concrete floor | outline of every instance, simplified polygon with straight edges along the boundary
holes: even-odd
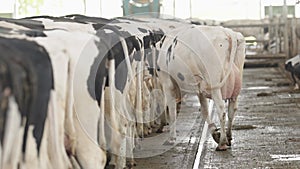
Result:
[[[216,152],[215,149],[217,145],[208,134],[202,153],[199,168],[225,168],[223,169],[242,168],[270,168],[287,169],[300,168],[300,92],[293,91],[288,78],[277,68],[253,68],[244,70],[243,88],[239,98],[239,109],[235,121],[235,126],[233,132],[233,145],[227,152]],[[137,151],[135,155],[144,156],[141,154],[152,154],[154,156],[137,159],[137,169],[172,169],[187,169],[192,168],[196,154],[204,123],[198,110],[199,106],[196,102],[195,98],[191,98],[186,103],[183,111],[179,116],[177,131],[179,138],[176,146],[167,145],[156,137],[150,142],[145,141],[144,149]],[[186,133],[182,136],[180,133]]]
[[[177,137],[176,144],[173,145],[167,144],[168,132],[165,132],[161,134],[152,134],[141,142],[141,148],[135,151],[135,157],[142,157],[149,156],[146,158],[137,158],[136,160],[137,164],[136,169],[170,169],[179,168],[183,169],[188,168],[192,168],[198,145],[201,135],[204,122],[199,111],[199,105],[196,97],[192,97],[187,100],[183,106],[182,104],[181,111],[178,115],[176,126],[177,128]]]
[[[247,168],[262,168],[285,169],[293,169],[300,168],[300,95],[299,91],[292,91],[293,86],[289,86],[289,81],[285,76],[278,68],[257,68],[255,69],[245,69],[243,87],[240,97],[239,109],[235,121],[235,129],[233,132],[233,144],[230,150],[226,152],[218,152],[214,151],[216,144],[211,138],[207,141],[205,151],[202,157],[202,162],[199,168]]]

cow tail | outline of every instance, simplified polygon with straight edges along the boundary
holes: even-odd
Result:
[[[119,128],[118,126],[115,105],[115,90],[116,92],[115,83],[115,58],[113,57],[112,59],[108,60],[108,74],[109,90],[109,100],[110,117],[113,129],[116,130],[120,129]],[[132,73],[130,69],[130,62],[128,54],[128,50],[125,39],[121,36],[119,36],[119,39],[122,46],[125,57],[125,61],[128,68],[128,73],[129,77],[132,77]],[[116,132],[118,131],[113,131]],[[112,140],[113,142],[113,139]]]
[[[141,133],[143,138],[143,120],[142,99],[142,95],[143,77],[143,73],[144,55],[144,51],[142,46],[141,45],[140,50],[141,59],[137,64],[137,75],[136,82],[137,86],[136,99],[136,116],[139,127],[140,125],[139,129],[140,135]]]
[[[222,87],[226,82],[228,78],[231,73],[233,66],[236,53],[237,49],[237,38],[234,33],[233,33],[226,31],[230,34],[227,36],[231,37],[231,48],[229,61],[228,70],[220,83],[216,85],[211,87],[210,89],[212,90],[213,89],[218,89]]]
[[[108,64],[108,68],[109,66],[108,70],[109,86],[110,86],[109,89],[109,101],[110,115],[112,122],[113,123],[116,124],[116,122],[114,123],[113,120],[116,120],[115,103],[115,60],[114,58],[107,61],[109,62]]]

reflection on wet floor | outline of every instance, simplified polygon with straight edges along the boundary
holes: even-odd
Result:
[[[226,152],[215,152],[216,143],[210,137],[206,144],[206,148],[199,168],[204,168],[229,169],[233,168],[238,169],[242,168],[271,169],[300,169],[300,95],[300,91],[295,91],[288,78],[283,74],[279,68],[257,68],[253,69],[244,69],[243,86],[239,99],[239,105],[233,131],[233,142],[230,150]]]
[[[271,158],[278,161],[300,161],[300,154],[290,154],[286,155],[271,155]]]
[[[268,89],[271,87],[267,86],[257,86],[253,87],[249,87],[245,89],[252,90],[259,90]]]

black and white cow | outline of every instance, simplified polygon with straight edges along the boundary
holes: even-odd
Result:
[[[49,104],[53,98],[51,97],[51,93],[54,89],[54,84],[52,66],[50,58],[46,50],[41,46],[35,42],[23,39],[0,37],[0,50],[2,51],[0,55],[0,73],[1,75],[0,84],[1,120],[1,133],[0,137],[1,143],[1,168],[16,168],[20,165],[24,165],[30,168],[49,168],[46,159],[43,148],[42,148],[46,141],[44,136],[46,131],[44,129],[49,109]],[[8,30],[5,28],[0,28],[1,32]]]
[[[300,56],[299,54],[297,55],[292,58],[288,59],[285,63],[285,70],[286,70],[291,73],[291,76],[293,80],[294,86],[295,86],[294,89],[299,89],[299,86],[295,77],[296,76],[299,80],[300,78]]]
[[[199,26],[191,25],[167,33],[163,43],[161,51],[158,60],[159,69],[158,74],[163,86],[163,90],[167,100],[167,105],[170,112],[170,121],[172,125],[170,141],[172,144],[176,138],[176,130],[175,126],[176,118],[176,101],[178,97],[178,93],[185,92],[197,94],[199,97],[202,112],[208,123],[210,131],[214,138],[219,144],[216,150],[227,150],[227,145],[231,145],[231,129],[234,116],[237,109],[237,98],[241,88],[243,67],[245,55],[245,42],[243,36],[239,33],[221,27]],[[211,98],[215,103],[220,120],[221,130],[219,134],[216,127],[208,113],[207,98]],[[229,100],[229,109],[228,116],[229,120],[227,133],[225,130],[225,117],[224,104],[222,100]]]
[[[45,26],[39,21],[32,21],[33,23],[37,23],[43,25],[38,29],[34,29],[33,32],[39,32],[44,36],[38,36],[30,37],[23,34],[24,30],[31,33],[32,29],[28,29],[28,26],[24,27],[9,22],[10,26],[14,26],[13,31],[21,32],[21,35],[9,35],[17,38],[35,42],[44,47],[50,56],[53,67],[54,81],[55,90],[53,94],[55,98],[52,109],[48,117],[49,121],[49,136],[44,136],[49,138],[49,144],[51,145],[49,149],[48,155],[52,161],[51,162],[54,168],[69,168],[70,164],[66,152],[67,149],[70,157],[75,156],[75,158],[80,165],[85,168],[93,168],[96,166],[103,168],[106,160],[106,156],[103,150],[101,150],[99,146],[89,139],[89,135],[86,134],[76,116],[73,116],[73,95],[72,95],[74,71],[77,59],[80,55],[81,51],[87,46],[95,49],[91,53],[95,58],[99,52],[97,46],[93,40],[98,40],[95,35],[81,31],[70,31],[62,30],[61,28],[48,30],[44,29]],[[70,132],[72,128],[77,131],[75,136]],[[17,20],[17,23],[24,21],[22,20]],[[93,159],[93,160],[86,157],[88,156]]]
[[[242,76],[245,53],[245,43],[242,35],[225,28],[217,27],[204,27],[192,25],[184,22],[176,22],[168,20],[148,18],[144,19],[138,18],[140,20],[144,21],[144,25],[146,24],[153,29],[162,28],[164,36],[160,42],[160,57],[158,58],[157,65],[158,74],[163,87],[163,90],[167,100],[167,105],[170,116],[169,122],[173,123],[176,119],[176,102],[182,97],[180,92],[187,92],[198,93],[201,104],[203,108],[202,112],[206,118],[215,140],[219,143],[217,150],[226,150],[225,143],[229,145],[232,138],[231,129],[235,112],[237,108],[237,97],[241,88]],[[217,132],[216,127],[208,115],[206,97],[212,98],[219,107],[218,112],[221,122],[221,134]],[[229,111],[228,116],[229,118],[227,136],[225,134],[225,120],[223,116],[224,108],[222,105],[222,99],[229,100]],[[175,126],[171,131],[171,143],[176,137]],[[211,65],[219,65],[219,69],[215,67]],[[189,60],[188,56],[194,56]],[[205,57],[210,56],[208,61]],[[209,49],[215,52],[210,53]],[[221,96],[217,95],[219,91]],[[205,45],[197,45],[200,43]],[[193,76],[188,78],[189,75]],[[192,58],[197,58],[196,60]]]

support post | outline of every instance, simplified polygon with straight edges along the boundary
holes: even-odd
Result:
[[[272,21],[274,20],[273,17],[273,8],[271,4],[269,7],[269,23],[268,30],[269,34],[268,41],[268,47],[267,51],[271,45],[271,37],[274,37],[273,30],[274,30],[272,25],[273,25],[274,22]]]
[[[189,1],[190,14],[190,18],[192,18],[192,0]]]
[[[173,16],[175,19],[175,9],[176,5],[175,0],[173,0]]]
[[[289,48],[289,43],[288,32],[289,26],[287,16],[287,11],[288,13],[287,9],[286,0],[284,0],[283,11],[283,21],[285,26],[284,27],[284,50],[286,51],[284,51],[286,55],[286,58],[289,58],[290,57]]]

